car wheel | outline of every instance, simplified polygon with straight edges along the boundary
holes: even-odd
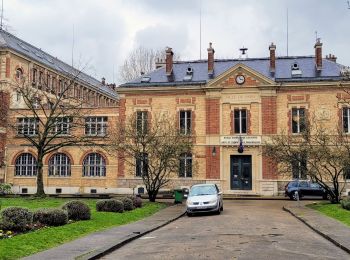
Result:
[[[292,197],[293,200],[297,201],[299,197],[299,201],[301,199],[301,195],[298,191],[294,191],[296,192],[293,192]]]
[[[223,205],[221,205],[220,211],[223,211]]]
[[[188,217],[192,217],[194,215],[192,213],[188,212],[186,212],[186,213]]]
[[[331,194],[328,193],[326,196],[326,199],[330,201],[332,201],[332,197]]]

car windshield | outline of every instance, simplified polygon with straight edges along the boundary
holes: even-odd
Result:
[[[189,196],[193,196],[208,195],[213,195],[217,193],[216,188],[213,186],[193,186],[190,191]]]

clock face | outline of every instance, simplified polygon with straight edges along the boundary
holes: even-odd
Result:
[[[242,84],[245,82],[245,77],[243,75],[240,75],[236,76],[236,83],[241,85]]]

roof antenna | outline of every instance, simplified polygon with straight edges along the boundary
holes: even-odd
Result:
[[[286,30],[287,28],[287,32],[286,39],[287,37],[286,41],[287,53],[287,58],[289,55],[289,22],[288,11],[288,7],[287,9],[287,13],[286,17],[287,21],[286,28],[287,26]]]
[[[199,39],[200,37],[199,42],[200,43],[199,50],[200,48],[199,52],[200,50],[200,61],[201,59],[201,49],[202,33],[201,19],[202,21],[201,17],[202,19],[202,0],[200,0],[200,15],[199,19],[200,17],[199,32]]]
[[[2,0],[1,13],[0,30],[1,29],[2,31],[3,27],[3,0]]]

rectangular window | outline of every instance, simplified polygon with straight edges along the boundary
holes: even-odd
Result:
[[[239,134],[246,134],[247,132],[247,110],[245,109],[235,109],[234,112],[234,133]]]
[[[350,165],[348,165],[344,167],[343,170],[343,176],[345,181],[349,182],[350,178]]]
[[[147,133],[148,123],[148,112],[146,111],[138,111],[136,115],[136,123],[137,133],[139,134],[143,134]]]
[[[61,135],[68,135],[70,130],[70,128],[71,118],[67,117],[59,117],[61,118],[56,118],[56,121],[52,129],[52,134]]]
[[[349,129],[350,121],[350,108],[343,108],[343,132],[346,133],[350,133],[350,127]]]
[[[33,83],[37,82],[37,69],[33,69],[32,74],[33,72],[32,77],[32,81]]]
[[[141,153],[136,159],[136,175],[137,177],[141,177],[147,175],[148,173],[148,154],[146,153]]]
[[[307,167],[307,160],[306,156],[299,154],[297,159],[292,163],[292,171],[293,179],[306,179]]]
[[[306,126],[305,108],[293,108],[292,111],[292,133],[300,133],[304,131]]]
[[[188,110],[184,111],[180,111],[180,116],[179,120],[180,128],[180,133],[186,135],[190,135],[191,133],[192,122],[191,119],[191,110]]]
[[[34,136],[38,134],[38,126],[39,120],[35,118],[18,118],[17,121],[17,134],[19,135]]]
[[[186,177],[188,178],[192,177],[192,155],[187,153],[185,153],[180,156],[180,162],[179,177]]]
[[[107,124],[108,118],[106,117],[87,117],[85,120],[85,134],[91,136],[103,136],[107,134]]]

